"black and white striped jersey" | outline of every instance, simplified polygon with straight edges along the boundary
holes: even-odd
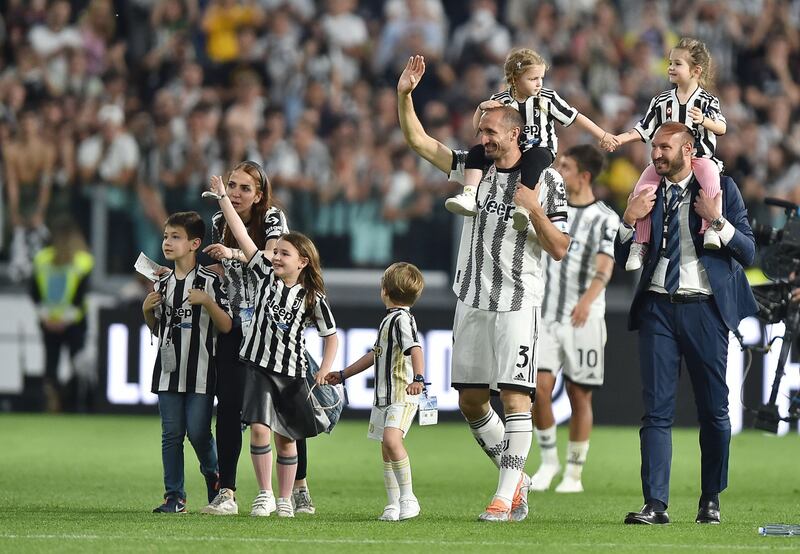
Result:
[[[258,282],[253,323],[248,330],[240,350],[240,357],[256,365],[264,370],[295,377],[304,377],[307,369],[307,363],[304,355],[305,347],[304,329],[313,324],[322,338],[336,333],[336,325],[326,298],[318,294],[312,313],[307,312],[305,300],[306,292],[299,283],[289,287],[275,275],[271,264],[261,252],[257,252],[246,267],[256,275]]]
[[[373,348],[375,376],[375,394],[374,405],[381,407],[397,402],[407,402],[406,386],[412,382],[414,374],[410,355],[412,347],[421,347],[415,320],[408,307],[396,307],[388,309],[386,315],[380,325],[376,342]]]
[[[521,174],[519,167],[508,170],[498,169],[492,164],[484,173],[476,193],[478,212],[475,217],[465,218],[460,239],[457,264],[453,290],[460,300],[470,307],[492,311],[513,311],[540,305],[543,297],[543,256],[548,256],[541,246],[531,225],[524,231],[516,232],[512,226],[512,217],[515,207],[513,196]],[[564,233],[568,231],[567,199],[563,178],[552,168],[548,168],[542,173],[539,200],[549,218],[558,229]],[[454,151],[449,179],[463,184],[467,151]]]
[[[227,292],[232,315],[234,318],[239,316],[242,309],[248,308],[252,310],[255,304],[255,293],[257,289],[257,279],[253,272],[246,269],[245,265],[239,261],[226,259],[222,261],[224,272],[224,282]],[[289,231],[286,217],[280,209],[272,207],[265,214],[265,241],[276,239]],[[221,243],[226,225],[225,219],[221,211],[212,216],[212,243]]]
[[[561,261],[556,261],[549,257],[545,257],[545,292],[542,304],[542,316],[544,320],[563,323],[569,322],[572,310],[589,287],[596,273],[596,258],[599,253],[614,257],[614,241],[620,220],[618,215],[607,205],[601,201],[595,201],[590,204],[582,206],[568,205],[571,242],[567,253]],[[603,317],[605,313],[605,289],[593,302],[590,311],[590,317]]]
[[[181,392],[211,394],[215,393],[216,371],[214,359],[217,332],[207,310],[198,305],[191,305],[188,301],[189,288],[203,289],[223,310],[228,311],[228,300],[221,278],[211,270],[197,265],[184,279],[177,279],[173,271],[161,277],[156,286],[163,296],[163,301],[157,312],[157,323],[156,332],[159,338],[159,350],[155,361],[151,391],[155,393],[162,392]],[[174,350],[176,365],[175,371],[162,371],[162,351],[164,347]]]
[[[558,141],[555,129],[555,121],[567,127],[572,123],[579,114],[578,110],[567,103],[552,89],[542,88],[538,95],[529,97],[523,102],[517,101],[512,95],[509,89],[492,95],[491,99],[512,107],[520,112],[525,122],[520,137],[520,148],[525,151],[532,147],[538,147],[549,148],[554,158],[557,154]]]
[[[695,139],[696,156],[712,159],[722,172],[723,168],[723,162],[715,157],[716,143],[716,135],[701,125],[695,124],[689,115],[689,108],[698,107],[706,117],[715,121],[727,122],[721,111],[719,98],[699,86],[685,104],[681,104],[677,98],[677,87],[661,93],[651,99],[648,109],[642,118],[634,127],[645,142],[650,143],[657,130],[663,123],[670,121],[681,122],[690,128]]]

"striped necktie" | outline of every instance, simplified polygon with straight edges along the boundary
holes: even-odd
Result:
[[[668,208],[665,217],[669,214],[669,218],[667,232],[668,236],[665,255],[669,260],[664,283],[664,287],[670,295],[675,294],[679,286],[680,276],[680,212],[678,204],[679,204],[681,193],[680,185],[674,184],[670,188],[670,198]]]

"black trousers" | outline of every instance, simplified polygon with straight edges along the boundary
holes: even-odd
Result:
[[[550,150],[546,148],[533,146],[522,152],[520,184],[531,189],[535,188],[543,171],[552,165],[554,159]],[[492,160],[486,158],[483,144],[479,144],[474,146],[469,150],[465,167],[468,169],[482,169],[491,164]]]
[[[246,364],[238,359],[242,340],[241,327],[236,326],[228,333],[219,335],[217,342],[216,362],[217,368],[217,380],[216,393],[218,401],[215,432],[217,445],[220,480],[220,488],[236,489],[237,468],[242,446],[242,409],[246,376]],[[306,478],[307,458],[306,440],[297,440],[298,464],[296,480]]]
[[[73,358],[85,345],[87,327],[85,321],[80,323],[69,325],[61,332],[53,332],[46,330],[42,325],[42,329],[45,351],[45,376],[54,386],[58,386],[57,374],[61,352],[65,345],[68,347],[70,358]]]

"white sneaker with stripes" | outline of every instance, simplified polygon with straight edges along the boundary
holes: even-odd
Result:
[[[445,208],[452,213],[468,217],[474,217],[477,213],[477,208],[476,197],[477,187],[473,186],[465,186],[462,193],[450,198],[445,201]]]
[[[252,502],[251,509],[251,516],[257,516],[264,517],[269,515],[276,510],[276,502],[272,491],[261,491]]]
[[[280,517],[291,518],[295,517],[294,510],[290,498],[278,498],[276,502],[276,515]]]
[[[201,509],[201,513],[215,515],[238,515],[238,506],[235,500],[234,493],[231,489],[222,488],[212,502]]]

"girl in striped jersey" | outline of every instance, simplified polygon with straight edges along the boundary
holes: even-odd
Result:
[[[219,277],[213,272],[197,264],[196,253],[205,234],[205,224],[197,212],[179,212],[170,216],[165,224],[162,248],[165,258],[174,262],[174,270],[160,277],[155,291],[148,294],[143,303],[144,319],[149,329],[159,337],[159,349],[154,366],[152,392],[157,395],[162,425],[162,457],[165,489],[164,502],[153,512],[180,513],[185,511],[183,439],[187,435],[197,455],[208,489],[208,502],[215,498],[217,486],[217,454],[210,428],[216,372],[214,356],[217,330],[227,334],[233,322],[227,311],[228,302]]]
[[[283,234],[276,242],[271,260],[264,255],[250,236],[244,223],[234,207],[221,177],[215,175],[211,180],[211,191],[218,195],[221,209],[229,230],[241,248],[247,269],[256,277],[255,306],[251,324],[244,337],[239,356],[248,366],[245,385],[242,420],[251,425],[251,456],[260,490],[252,505],[251,515],[266,516],[275,511],[282,517],[294,517],[294,510],[290,498],[297,468],[297,450],[295,440],[318,435],[326,427],[316,417],[309,398],[310,391],[305,378],[307,365],[303,330],[310,324],[315,325],[324,342],[324,354],[316,382],[324,385],[338,346],[334,320],[325,297],[318,252],[310,239],[298,233]],[[275,499],[271,486],[272,460],[270,438],[274,430],[277,451],[279,498]],[[208,252],[214,257],[220,257],[220,244]]]
[[[636,140],[651,141],[657,130],[664,122],[675,121],[686,124],[695,136],[695,155],[692,159],[692,169],[703,192],[711,198],[720,195],[720,174],[723,168],[722,162],[715,157],[716,136],[726,134],[726,118],[721,113],[719,99],[705,89],[712,83],[711,66],[711,57],[705,44],[697,39],[683,38],[670,52],[668,72],[669,81],[677,86],[652,98],[646,113],[634,128],[616,137],[618,144],[622,145]],[[632,271],[640,268],[646,256],[651,235],[651,221],[649,215],[635,223],[635,236],[626,265],[626,270]],[[645,170],[635,186],[633,194],[653,193],[661,180],[652,163]],[[709,228],[710,222],[702,219],[700,234],[704,234],[704,247],[708,249],[720,249],[720,240],[718,234]]]
[[[567,127],[574,122],[600,141],[602,147],[609,148],[616,146],[616,139],[563,100],[554,90],[542,87],[547,66],[543,58],[535,51],[525,48],[512,50],[505,59],[504,70],[508,89],[495,94],[478,106],[473,117],[474,128],[478,131],[482,114],[488,109],[508,105],[519,111],[526,124],[521,130],[519,142],[522,153],[521,175],[520,184],[532,190],[538,183],[542,172],[551,165],[557,153],[558,140],[555,131],[555,121]],[[486,160],[484,145],[478,144],[469,151],[464,178],[464,192],[445,201],[445,208],[454,213],[471,217],[477,214],[476,195],[483,171],[491,162]],[[513,215],[513,227],[517,232],[527,229],[530,215],[524,207],[516,206]]]

